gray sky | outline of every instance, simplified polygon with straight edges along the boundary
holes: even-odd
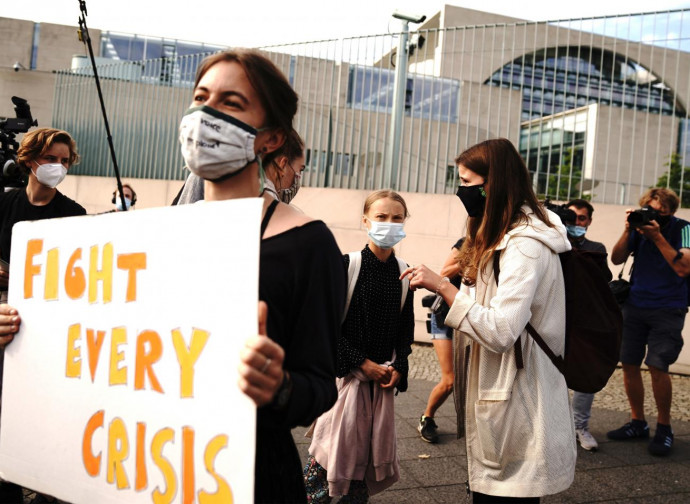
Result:
[[[207,0],[184,2],[177,0],[87,0],[87,25],[91,28],[174,38],[233,46],[255,46],[397,32],[400,24],[390,16],[394,10],[431,16],[447,3],[534,21],[576,18],[593,16],[661,11],[690,7],[690,1],[666,0],[591,0],[539,2],[520,2],[513,0],[470,0],[445,2],[437,0],[294,0],[290,2],[274,0]],[[0,17],[18,18],[41,22],[76,25],[80,14],[78,0],[1,0]]]

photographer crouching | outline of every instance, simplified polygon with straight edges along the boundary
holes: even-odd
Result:
[[[614,264],[622,264],[631,253],[634,257],[630,293],[623,307],[624,325],[620,360],[623,366],[625,390],[631,407],[632,421],[606,434],[611,440],[626,440],[649,437],[650,429],[645,419],[644,404],[644,388],[640,369],[643,359],[651,374],[653,393],[658,412],[656,434],[647,447],[652,455],[665,456],[670,453],[673,442],[673,434],[670,423],[670,412],[672,396],[672,386],[668,371],[669,365],[675,362],[683,345],[682,333],[688,304],[688,286],[686,277],[690,274],[690,223],[674,216],[679,204],[679,198],[672,190],[664,188],[651,188],[640,198],[640,210],[628,210],[624,231],[612,250],[611,259]]]

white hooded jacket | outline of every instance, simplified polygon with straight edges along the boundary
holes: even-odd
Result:
[[[512,497],[537,497],[561,492],[570,486],[574,477],[576,457],[575,432],[565,379],[525,330],[529,321],[556,354],[563,355],[565,340],[565,293],[559,254],[571,249],[565,229],[557,215],[547,212],[553,227],[549,227],[536,217],[528,207],[523,207],[529,222],[509,231],[500,244],[500,270],[498,287],[493,274],[493,262],[489,261],[486,270],[478,275],[476,286],[476,300],[461,291],[456,297],[446,318],[445,325],[457,329],[456,336],[468,346],[455,345],[456,393],[466,383],[464,408],[470,490],[490,495]],[[521,341],[524,368],[518,370],[515,359],[514,344],[519,337]]]

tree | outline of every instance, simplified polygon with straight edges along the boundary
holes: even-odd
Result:
[[[669,161],[663,165],[668,167],[668,171],[658,179],[656,187],[666,187],[677,193],[681,200],[681,207],[690,207],[690,167],[683,167],[681,157],[678,153],[672,153]],[[682,179],[682,188],[681,186]]]
[[[580,185],[582,181],[582,172],[581,163],[573,163],[573,148],[569,147],[563,150],[562,164],[556,167],[556,171],[551,173],[548,177],[548,189],[545,194],[539,195],[557,201],[569,201],[576,198],[581,198],[587,200],[591,200],[591,194],[584,194],[580,195]]]

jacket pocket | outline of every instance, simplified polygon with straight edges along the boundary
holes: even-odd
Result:
[[[505,400],[494,401],[484,400],[480,400],[475,403],[475,414],[478,438],[482,454],[483,462],[487,467],[499,469],[501,466],[501,461],[507,446],[507,436],[510,431],[510,424],[507,413],[509,401]]]

